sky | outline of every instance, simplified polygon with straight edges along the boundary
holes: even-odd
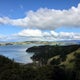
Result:
[[[13,41],[11,42],[18,41],[48,41],[65,40],[80,40],[80,0],[0,0],[0,41]]]

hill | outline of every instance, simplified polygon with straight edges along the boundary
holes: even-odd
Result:
[[[27,50],[29,52],[34,52],[34,55],[32,56],[33,62],[32,64],[20,64],[13,61],[15,60],[11,60],[8,58],[0,55],[0,80],[80,80],[80,45],[75,45],[61,46],[57,46],[59,45],[54,46],[44,45],[45,46],[40,46],[32,47]]]
[[[53,46],[47,45],[43,45],[45,46],[35,46],[27,49],[26,51],[29,52],[34,52],[34,55],[30,58],[32,58],[35,64],[35,65],[43,67],[43,66],[50,65],[61,67],[64,69],[67,76],[66,79],[63,80],[80,80],[80,76],[79,78],[80,74],[80,45],[71,45],[61,46],[57,45]]]
[[[76,50],[80,48],[80,45],[72,45],[62,46],[56,45],[52,46],[48,45],[44,45],[42,46],[35,46],[27,49],[26,51],[29,52],[34,52],[34,54],[31,58],[35,61],[38,61],[39,63],[46,64],[48,63],[48,60],[53,58],[54,59],[53,57],[58,56],[59,56],[58,59],[60,63],[65,61],[67,58],[67,56],[72,55],[71,53],[76,51]]]

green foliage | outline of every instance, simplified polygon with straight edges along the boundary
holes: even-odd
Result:
[[[55,46],[46,45],[44,46],[35,46],[27,49],[26,51],[29,52],[34,52],[34,54],[31,58],[34,60],[39,61],[45,64],[47,64],[47,61],[52,57],[58,55],[60,55],[61,61],[65,61],[66,59],[66,55],[76,50],[80,47],[80,45],[73,45],[63,46],[53,45]]]
[[[59,65],[60,63],[60,58],[56,59],[54,59],[49,63],[52,65]]]
[[[21,72],[19,70],[15,69],[8,69],[4,71],[3,71],[0,76],[0,80],[22,80],[21,76],[20,75]]]
[[[65,73],[63,69],[59,67],[49,66],[47,66],[47,65],[43,67],[39,67],[33,68],[33,66],[29,67],[30,66],[25,67],[25,65],[20,65],[17,63],[16,63],[13,61],[3,56],[0,56],[1,63],[0,64],[0,72],[1,70],[0,75],[0,80],[56,80],[60,79],[64,80],[66,78],[62,75],[65,75]],[[2,63],[3,62],[5,63]]]
[[[80,71],[80,52],[76,52],[75,55],[75,66],[76,70]]]
[[[48,59],[52,58],[53,59],[50,64],[51,65],[38,66],[31,64],[27,64],[25,65],[14,62],[14,60],[11,60],[3,56],[0,56],[0,80],[80,80],[80,52],[77,52],[73,55],[76,57],[68,62],[73,63],[75,64],[71,66],[75,66],[72,68],[68,68],[67,70],[66,66],[68,65],[61,65],[59,64],[63,61],[64,63],[65,59],[66,57],[67,59],[67,55],[71,52],[74,51],[80,47],[79,45],[74,45],[72,46],[62,46],[64,47],[60,46],[62,47],[58,46],[49,46],[37,47],[40,48],[42,51],[39,52],[35,52],[34,58],[36,58],[36,60],[39,60],[46,64]],[[54,56],[57,56],[58,55],[61,57],[54,58]],[[38,51],[40,49],[36,50]],[[69,57],[71,57],[70,55]],[[69,66],[69,63],[68,64]]]

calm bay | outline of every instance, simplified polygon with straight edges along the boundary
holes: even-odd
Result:
[[[26,44],[24,45],[12,45],[0,46],[0,55],[6,56],[7,57],[11,59],[15,59],[13,60],[20,63],[27,63],[25,64],[30,63],[32,62],[32,61],[30,57],[34,54],[32,53],[27,53],[26,50],[27,48],[37,45],[35,44]]]

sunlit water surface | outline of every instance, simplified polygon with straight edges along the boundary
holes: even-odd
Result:
[[[37,45],[35,44],[28,44],[24,45],[12,45],[0,46],[0,55],[3,55],[11,59],[15,59],[13,60],[20,63],[31,63],[32,61],[30,57],[34,54],[32,53],[27,53],[26,50],[27,49],[30,47]]]

